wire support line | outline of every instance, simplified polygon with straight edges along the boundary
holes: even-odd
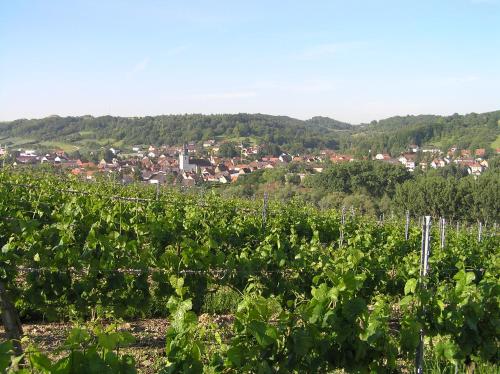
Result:
[[[136,274],[134,275],[165,273],[173,274],[196,275],[212,275],[217,276],[234,274],[255,275],[280,274],[289,274],[298,273],[303,274],[308,272],[303,268],[292,268],[274,269],[268,270],[264,269],[258,270],[234,269],[213,268],[204,270],[196,269],[183,269],[179,270],[156,268],[153,267],[140,269],[141,268],[93,269],[79,269],[74,267],[64,268],[66,269],[47,267],[35,267],[19,266],[15,268],[20,274],[36,273],[55,273],[64,274],[71,273],[77,275],[89,275],[102,273],[115,274]],[[477,272],[484,273],[490,269],[482,268],[465,267],[467,268],[443,268],[429,271],[430,275],[435,275],[457,273],[462,270],[469,272]],[[344,272],[353,271],[360,274],[373,273],[380,273],[392,275],[397,275],[397,269],[389,268],[361,268],[357,269],[348,269]],[[319,270],[320,274],[329,268]]]

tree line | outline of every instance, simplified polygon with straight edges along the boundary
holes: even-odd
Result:
[[[356,126],[325,117],[314,117],[308,120],[300,120],[285,116],[274,116],[262,114],[219,114],[209,115],[195,114],[136,117],[92,116],[66,117],[53,116],[40,119],[23,119],[0,123],[0,137],[4,139],[11,137],[36,139],[35,143],[43,141],[62,141],[90,147],[100,147],[102,140],[126,145],[143,144],[164,145],[174,145],[186,142],[199,142],[210,139],[253,142],[277,146],[290,153],[316,152],[325,148],[369,156],[368,151],[377,152],[386,152],[396,155],[405,150],[409,144],[423,145],[435,142],[444,150],[453,145],[463,148],[490,148],[492,144],[500,135],[500,110],[490,113],[444,116],[425,115],[413,116],[399,116]]]
[[[369,215],[394,214],[402,215],[408,210],[415,216],[429,215],[468,222],[500,222],[500,158],[496,157],[490,160],[490,168],[479,177],[469,175],[465,169],[452,165],[439,169],[426,172],[418,172],[411,173],[402,166],[375,161],[359,161],[329,165],[320,173],[314,173],[301,179],[299,175],[311,171],[309,166],[292,164],[280,168],[260,170],[238,178],[237,182],[222,188],[221,193],[229,196],[248,197],[259,196],[266,192],[273,198],[279,200],[297,199],[306,204],[311,204],[323,209],[352,207],[358,212]]]

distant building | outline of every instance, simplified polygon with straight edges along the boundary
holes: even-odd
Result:
[[[477,163],[474,163],[468,166],[468,173],[473,175],[477,176],[481,174],[483,170],[483,166],[481,164]]]
[[[475,156],[480,158],[484,158],[486,153],[486,150],[484,148],[480,148],[475,150]]]
[[[385,160],[383,161],[391,160],[391,156],[389,154],[383,153],[385,154],[378,153],[377,155],[376,153],[375,159],[378,160]]]
[[[417,153],[420,149],[420,147],[418,145],[414,144],[410,144],[408,147],[408,151],[413,153]]]
[[[428,146],[423,148],[422,151],[423,153],[440,154],[441,152],[441,150],[434,146],[430,145]]]
[[[416,161],[416,157],[415,153],[405,153],[400,156],[398,160],[401,163],[408,169],[411,171],[413,171],[414,170],[416,166],[415,161]]]
[[[215,145],[215,140],[211,139],[211,140],[204,141],[203,143],[203,147],[206,148],[211,147]]]
[[[184,146],[180,154],[179,155],[179,169],[184,171],[186,172],[195,171],[196,169],[196,165],[190,163],[188,150],[186,146]]]

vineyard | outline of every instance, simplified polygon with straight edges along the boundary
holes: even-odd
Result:
[[[211,192],[201,194],[100,182],[88,183],[68,177],[0,171],[0,284],[4,290],[1,302],[8,296],[22,321],[65,321],[75,325],[55,356],[41,350],[28,340],[0,342],[0,371],[51,373],[135,373],[137,365],[135,357],[123,349],[133,341],[132,333],[120,327],[121,322],[158,317],[167,321],[164,353],[155,370],[164,373],[262,373],[411,372],[421,364],[425,372],[497,372],[500,359],[500,240],[493,226],[479,228],[440,224],[437,216],[432,221],[428,262],[422,273],[422,226],[414,216],[408,228],[401,217],[379,222],[352,212],[322,211],[295,203],[224,199]],[[106,321],[105,327],[91,328],[86,324],[95,320]],[[202,317],[224,315],[223,322]]]

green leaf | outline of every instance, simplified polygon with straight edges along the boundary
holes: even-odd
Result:
[[[454,358],[457,352],[457,348],[452,342],[448,341],[442,341],[438,343],[437,342],[436,349],[435,347],[438,356],[443,358],[450,362],[455,362]]]
[[[415,293],[416,287],[418,282],[417,279],[413,278],[410,278],[406,283],[404,289],[404,294],[407,295],[411,293]]]
[[[38,352],[34,352],[29,355],[29,359],[31,364],[33,368],[42,373],[46,373],[48,374],[52,372],[52,364],[50,360],[47,356],[42,354]]]
[[[242,351],[240,347],[235,346],[228,349],[227,353],[227,357],[229,361],[233,366],[240,367],[243,359],[243,355]]]
[[[84,329],[76,327],[76,328],[71,329],[67,338],[64,344],[68,347],[74,348],[74,349],[78,348],[83,344],[89,341],[90,337],[89,332]]]
[[[257,321],[253,320],[248,325],[248,329],[250,333],[254,336],[258,344],[262,347],[266,347],[270,345],[275,341],[277,337],[277,333],[273,326],[267,326],[267,324],[261,321]]]
[[[117,347],[120,342],[121,338],[119,333],[112,333],[108,334],[102,333],[98,335],[98,345],[107,350],[113,350]]]
[[[299,356],[306,356],[313,345],[313,340],[311,336],[306,332],[308,331],[300,330],[296,331],[293,335],[293,343],[294,341],[293,347],[295,351]]]
[[[11,341],[7,341],[0,343],[0,372],[4,372],[10,365],[11,359],[12,354],[13,356],[13,345]]]

